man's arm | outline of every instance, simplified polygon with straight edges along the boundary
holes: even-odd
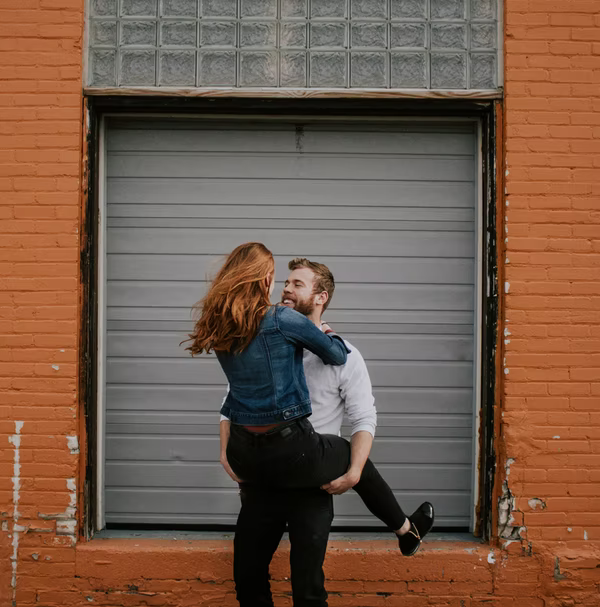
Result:
[[[220,423],[220,461],[228,475],[236,482],[240,483],[241,481],[235,474],[231,468],[227,459],[226,450],[230,434],[230,421],[226,419],[222,419]]]
[[[348,355],[348,360],[341,372],[340,392],[345,404],[345,410],[352,427],[351,450],[351,462],[346,474],[321,487],[333,494],[341,494],[353,487],[359,482],[365,464],[369,456],[373,441],[376,424],[376,412],[370,379],[364,360],[357,349],[353,348],[352,353]]]
[[[373,436],[369,431],[359,431],[352,435],[351,442],[351,463],[346,473],[342,476],[321,487],[331,494],[338,495],[344,493],[356,485],[360,480],[363,468],[369,456],[373,440]]]

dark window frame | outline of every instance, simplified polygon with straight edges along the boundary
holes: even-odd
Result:
[[[80,276],[81,288],[79,340],[80,355],[79,400],[82,413],[82,465],[85,469],[80,534],[84,539],[91,539],[97,530],[97,498],[98,436],[97,431],[98,295],[96,287],[98,276],[98,237],[99,143],[101,118],[106,114],[114,115],[135,113],[141,117],[148,114],[183,115],[203,114],[218,115],[294,115],[394,117],[428,118],[435,117],[477,118],[481,123],[482,193],[482,269],[478,280],[482,281],[481,358],[482,370],[479,439],[479,460],[475,463],[479,480],[479,500],[476,506],[475,535],[489,541],[494,535],[492,527],[495,519],[494,494],[496,475],[496,448],[497,406],[501,352],[498,332],[500,315],[499,273],[501,269],[498,255],[501,248],[498,231],[499,193],[501,154],[501,128],[502,104],[501,100],[477,99],[417,99],[321,98],[299,99],[247,97],[183,97],[140,95],[92,95],[84,98],[84,144],[80,255]]]

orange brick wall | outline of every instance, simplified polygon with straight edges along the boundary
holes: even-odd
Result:
[[[504,125],[506,228],[502,267],[505,294],[500,341],[504,363],[497,433],[499,538],[490,545],[430,544],[415,558],[401,560],[391,542],[333,544],[327,564],[332,606],[558,607],[600,605],[600,165],[600,0],[506,0],[506,91]],[[82,60],[83,0],[0,0],[0,375],[0,605],[61,607],[91,605],[233,605],[230,542],[75,541],[81,455],[78,448],[80,418],[77,389],[79,219],[82,151]],[[274,571],[278,605],[290,605],[285,550],[276,560]]]
[[[515,499],[514,523],[506,526],[505,535],[520,533],[534,548],[544,543],[600,555],[600,345],[600,3],[596,0],[508,0],[506,21],[505,176],[506,194],[504,352],[505,368],[502,436],[505,458],[512,458],[507,486]]]
[[[17,605],[34,604],[36,588],[46,576],[73,576],[75,551],[70,547],[74,515],[68,509],[75,493],[72,489],[78,468],[78,455],[69,451],[66,436],[77,436],[78,418],[76,403],[77,368],[79,215],[81,148],[81,92],[83,0],[0,0],[0,518],[0,606],[11,605],[14,543],[18,540]],[[15,441],[15,421],[23,422],[20,439],[20,487],[18,491],[18,519],[14,518]],[[28,546],[47,545],[47,561],[23,557]]]

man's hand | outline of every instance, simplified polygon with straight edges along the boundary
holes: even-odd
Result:
[[[234,472],[231,467],[227,459],[226,455],[221,455],[220,460],[221,463],[227,473],[236,483],[240,483],[243,482]]]
[[[322,489],[333,495],[339,495],[344,493],[355,486],[360,480],[361,474],[352,470],[348,470],[346,474],[331,481],[331,482],[321,486]]]

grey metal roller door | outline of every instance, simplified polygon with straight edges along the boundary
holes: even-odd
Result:
[[[475,199],[476,138],[474,126],[468,123],[343,124],[217,123],[130,120],[111,122],[107,134],[107,227],[106,516],[107,523],[226,524],[234,523],[240,505],[236,489],[218,463],[218,410],[224,391],[225,379],[214,357],[190,358],[179,344],[191,327],[190,306],[204,294],[206,276],[216,269],[223,255],[243,241],[262,240],[276,255],[279,294],[290,257],[307,256],[330,265],[338,286],[326,318],[361,351],[368,363],[380,419],[372,456],[408,512],[426,498],[436,504],[439,525],[468,526],[472,508]],[[336,523],[346,525],[379,525],[352,491],[336,501]]]

